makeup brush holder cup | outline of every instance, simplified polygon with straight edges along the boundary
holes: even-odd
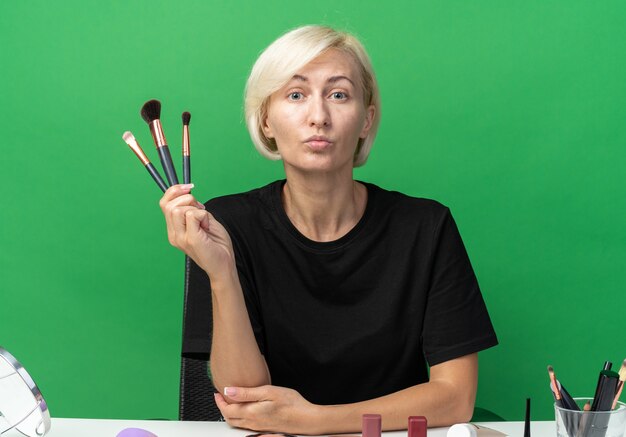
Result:
[[[593,398],[574,398],[581,411],[575,411],[562,408],[555,404],[555,414],[557,437],[623,437],[626,432],[626,404],[618,402],[615,409],[610,411],[583,411],[584,405],[588,402],[593,403]]]

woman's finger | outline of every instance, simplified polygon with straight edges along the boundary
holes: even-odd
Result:
[[[169,243],[177,247],[176,240],[176,233],[181,231],[180,226],[174,226],[174,218],[172,214],[175,208],[186,206],[191,206],[202,209],[205,209],[204,205],[199,202],[190,194],[188,189],[180,189],[181,185],[171,186],[167,195],[164,195],[160,202],[160,205],[165,219]],[[173,192],[176,197],[171,197]],[[172,199],[168,201],[167,199]]]
[[[183,206],[191,206],[198,207],[198,202],[193,195],[189,194],[184,194],[177,197],[168,202],[164,207],[164,212],[167,217],[168,212],[172,210],[173,208]]]
[[[196,240],[197,236],[200,232],[205,233],[209,230],[210,215],[207,211],[195,208],[191,208],[186,210],[185,209],[186,233],[186,240],[188,244]]]
[[[238,408],[234,408],[238,405],[230,405],[220,393],[214,393],[215,402],[223,417],[228,420],[241,420],[240,416],[240,412]]]
[[[178,184],[172,186],[167,189],[161,198],[159,202],[161,208],[165,213],[165,208],[168,204],[170,202],[174,199],[183,195],[189,194],[191,190],[194,186],[194,184]]]
[[[186,214],[190,210],[202,211],[193,206],[176,206],[169,211],[169,220],[167,220],[168,226],[168,235],[171,244],[175,245],[176,247],[183,248],[186,242],[187,226]]]

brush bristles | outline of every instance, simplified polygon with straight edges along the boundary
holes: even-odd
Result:
[[[620,378],[619,376],[620,381],[626,381],[626,358],[623,362],[619,372]]]
[[[188,112],[183,112],[182,115],[182,120],[184,125],[189,125],[190,120],[191,116],[192,115]]]
[[[129,144],[132,142],[136,142],[136,140],[134,136],[130,131],[126,131],[125,133],[124,131],[123,137],[122,135],[124,141],[128,144]]]
[[[561,395],[558,381],[556,379],[556,375],[555,377],[553,366],[549,365],[547,367],[551,384],[552,389],[557,400],[561,400]]]
[[[153,121],[160,118],[161,106],[160,101],[154,99],[146,102],[143,106],[140,113],[145,122],[149,124]]]

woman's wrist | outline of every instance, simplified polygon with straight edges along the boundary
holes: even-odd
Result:
[[[327,405],[315,405],[314,403],[310,420],[310,424],[306,434],[313,434],[318,435],[357,432],[360,428],[360,414],[356,422],[352,423],[353,408],[351,404]]]
[[[224,268],[215,274],[211,274],[207,273],[211,284],[211,288],[214,292],[218,292],[223,289],[230,289],[234,287],[240,287],[239,279],[236,267],[233,262],[233,265],[228,268]]]
[[[300,434],[317,435],[323,434],[327,432],[327,422],[329,419],[329,415],[331,406],[312,404],[310,410],[304,423],[306,427]]]

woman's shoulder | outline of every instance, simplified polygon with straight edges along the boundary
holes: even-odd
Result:
[[[382,209],[395,212],[418,214],[424,216],[433,216],[440,217],[449,213],[449,208],[445,205],[438,201],[433,199],[408,194],[398,191],[385,189],[375,184],[367,182],[363,182],[368,188],[368,193],[370,193],[372,198]]]
[[[224,195],[212,198],[205,203],[206,210],[212,213],[219,219],[235,218],[241,220],[247,217],[257,217],[261,211],[272,207],[272,198],[275,193],[282,185],[283,181],[278,180],[261,187],[244,192],[233,194]]]

